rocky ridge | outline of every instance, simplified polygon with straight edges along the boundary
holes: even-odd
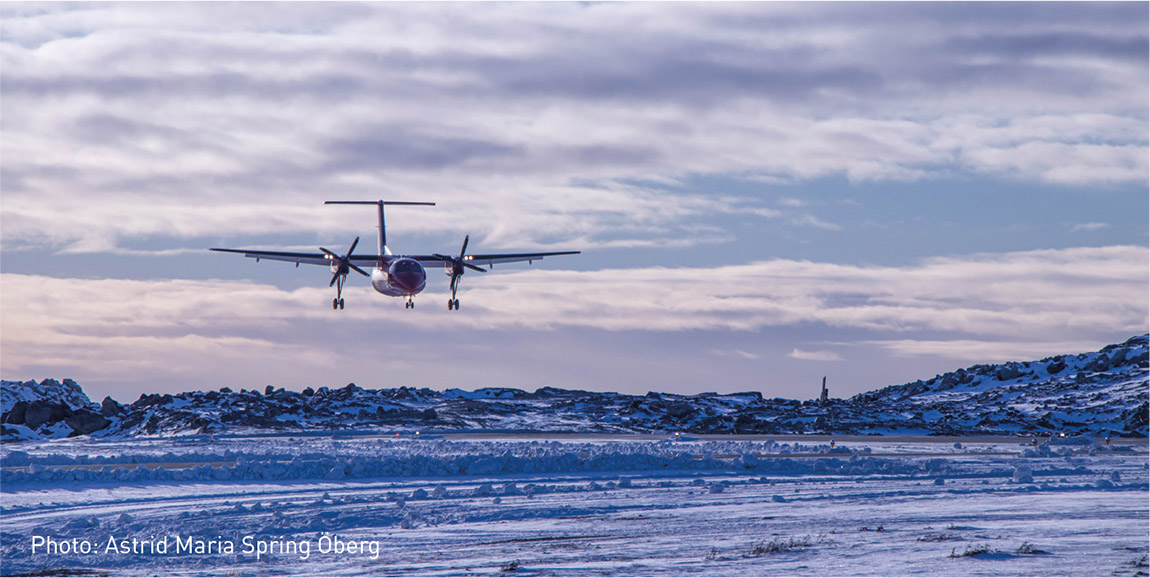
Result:
[[[1148,434],[1148,336],[1142,335],[1092,353],[1054,356],[1037,361],[973,366],[923,380],[887,387],[846,399],[810,400],[767,399],[757,392],[727,394],[705,393],[689,396],[652,392],[642,396],[544,387],[533,392],[507,388],[435,391],[426,388],[364,389],[352,384],[334,389],[324,387],[294,392],[268,385],[263,391],[243,389],[144,395],[127,406],[108,398],[94,405],[73,381],[3,382],[1,435],[4,441],[90,435],[97,437],[292,431],[462,431],[666,432],[784,434],[799,433],[961,435],[1036,435],[1053,433],[1144,437]]]

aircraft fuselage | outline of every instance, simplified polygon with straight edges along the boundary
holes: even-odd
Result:
[[[414,296],[424,290],[427,278],[426,271],[420,262],[414,259],[398,256],[381,256],[377,261],[377,266],[372,270],[371,282],[374,289],[381,294],[398,297]]]

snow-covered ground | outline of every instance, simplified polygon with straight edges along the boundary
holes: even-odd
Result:
[[[717,438],[668,440],[652,436],[553,437],[536,439],[493,435],[488,438],[294,437],[103,440],[75,439],[7,444],[0,448],[0,574],[88,570],[113,574],[246,575],[285,574],[554,575],[1128,575],[1145,574],[1150,525],[1147,441],[1118,440],[1110,447],[1084,439],[1033,447],[1025,440],[854,439],[831,446],[826,440],[786,441]]]

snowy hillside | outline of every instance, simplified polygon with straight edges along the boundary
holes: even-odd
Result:
[[[40,401],[55,403],[61,403],[73,409],[77,409],[89,406],[91,402],[80,386],[71,379],[65,379],[62,383],[51,379],[47,379],[40,383],[33,381],[22,382],[10,381],[0,381],[0,413],[6,414],[10,412],[17,403]]]
[[[99,407],[94,405],[76,382],[67,378],[62,383],[52,379],[46,379],[39,383],[35,382],[0,381],[0,406],[3,410],[0,429],[2,440],[48,438],[54,438],[86,434],[106,429],[112,423],[98,413]]]
[[[757,392],[685,396],[652,392],[643,396],[546,388],[532,392],[502,388],[439,391],[409,388],[366,390],[353,384],[338,389],[320,388],[294,392],[269,386],[263,391],[222,388],[218,391],[144,395],[128,406],[106,398],[100,406],[91,405],[73,382],[4,382],[3,439],[34,439],[90,434],[98,437],[301,430],[428,431],[664,432],[786,434],[790,433],[881,434],[1077,434],[1147,437],[1148,402],[1148,337],[1139,336],[1096,352],[1052,357],[1038,361],[974,366],[921,381],[888,387],[843,400],[831,399],[822,405],[812,400],[765,399]],[[45,417],[45,406],[55,412]]]
[[[1035,362],[978,365],[937,376],[930,380],[889,387],[853,397],[848,406],[870,417],[856,421],[860,431],[877,418],[873,411],[887,412],[881,420],[900,428],[912,429],[926,423],[932,433],[1022,432],[1049,431],[1096,433],[1107,430],[1126,435],[1146,436],[1148,415],[1148,339],[1145,335],[1132,338],[1122,344],[1107,346],[1098,352],[1050,357]],[[843,417],[838,427],[847,427],[852,418]]]

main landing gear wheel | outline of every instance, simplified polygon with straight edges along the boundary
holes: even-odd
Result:
[[[457,299],[449,299],[448,304],[449,311],[450,310],[459,310],[459,300]]]
[[[333,310],[340,310],[344,309],[345,301],[341,298],[337,298],[332,301]]]

